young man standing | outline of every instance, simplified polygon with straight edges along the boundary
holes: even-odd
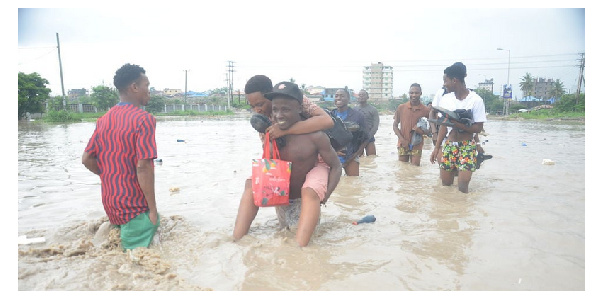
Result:
[[[420,98],[422,93],[420,85],[415,83],[410,86],[409,93],[409,102],[399,105],[395,113],[393,125],[393,130],[398,138],[397,146],[398,150],[398,157],[401,162],[409,162],[413,165],[420,166],[420,161],[422,154],[423,142],[416,144],[411,144],[412,135],[415,134],[425,135],[429,133],[420,128],[417,124],[421,117],[428,117],[430,113],[430,109],[426,106],[422,104]],[[400,123],[400,129],[398,126]]]
[[[341,175],[341,164],[331,146],[329,138],[325,133],[319,131],[305,134],[288,134],[284,136],[285,144],[284,148],[279,148],[281,159],[292,162],[292,170],[290,180],[290,205],[275,207],[281,227],[289,227],[297,225],[296,240],[299,246],[307,246],[319,221],[320,215],[320,205],[325,203],[337,185]],[[296,84],[289,82],[282,82],[274,86],[273,91],[264,95],[272,102],[272,117],[278,128],[285,132],[302,120],[302,93]],[[234,231],[234,239],[239,239],[246,234],[259,209],[254,203],[252,196],[248,197],[243,196],[240,203]],[[326,183],[319,181],[323,175],[308,175],[316,168],[319,163],[327,164],[328,170],[321,173],[326,173]]]
[[[367,103],[369,96],[366,90],[359,90],[358,99],[358,103],[357,110],[364,114],[365,121],[366,125],[366,129],[369,139],[369,141],[364,150],[367,156],[376,155],[375,139],[374,136],[378,130],[379,124],[379,115],[377,109],[373,106]]]
[[[482,98],[473,91],[466,88],[465,78],[467,74],[465,65],[459,61],[444,69],[444,87],[450,92],[442,97],[439,106],[450,111],[454,111],[458,109],[471,110],[472,118],[468,124],[449,118],[446,122],[440,125],[437,141],[430,158],[431,163],[438,161],[440,169],[440,176],[445,187],[453,184],[456,171],[458,178],[458,187],[461,192],[468,193],[468,187],[473,173],[476,169],[477,161],[477,134],[483,130],[483,123],[487,121],[485,113],[485,106]]]
[[[354,136],[352,140],[343,150],[338,151],[338,155],[347,176],[359,176],[359,156],[358,152],[362,143],[368,140],[366,137],[366,126],[363,114],[353,109],[348,105],[350,97],[349,92],[345,89],[338,89],[335,94],[334,102],[337,108],[333,110],[333,113],[345,123]]]
[[[147,105],[150,99],[149,90],[149,81],[144,69],[137,65],[125,64],[114,75],[114,84],[119,93],[120,102],[112,108],[103,116],[98,119],[95,130],[86,147],[82,157],[82,162],[91,172],[100,176],[101,181],[102,203],[111,224],[119,226],[122,249],[133,249],[137,247],[148,247],[159,225],[159,217],[155,200],[154,167],[153,161],[157,156],[157,149],[155,139],[156,119],[139,107]]]

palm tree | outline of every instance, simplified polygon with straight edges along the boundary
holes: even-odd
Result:
[[[552,85],[551,90],[550,88],[549,95],[552,97],[550,98],[554,98],[557,100],[565,93],[564,90],[563,82],[561,82],[558,78]]]
[[[301,86],[301,90],[302,90],[304,94],[308,94],[308,91],[306,89],[306,85],[304,82]]]
[[[520,88],[523,92],[525,96],[531,96],[533,93],[535,87],[533,78],[530,73],[526,73],[526,74],[522,79],[522,80],[519,84]]]

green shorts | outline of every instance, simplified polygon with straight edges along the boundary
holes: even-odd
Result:
[[[140,214],[125,224],[119,225],[121,242],[123,250],[129,249],[133,249],[137,247],[148,247],[152,241],[155,233],[160,223],[160,216],[157,215],[157,224],[153,225],[148,215],[149,211]]]

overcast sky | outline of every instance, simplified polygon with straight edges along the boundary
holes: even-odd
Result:
[[[485,79],[494,79],[496,95],[509,78],[518,99],[523,93],[515,90],[527,71],[534,77],[560,79],[567,90],[576,91],[580,54],[585,52],[585,14],[590,15],[590,9],[512,8],[463,7],[405,6],[399,1],[369,1],[355,2],[295,1],[293,6],[286,1],[199,1],[190,6],[178,5],[179,1],[169,1],[170,6],[154,8],[150,1],[123,8],[106,2],[103,8],[18,9],[18,70],[27,73],[36,72],[48,80],[53,95],[61,95],[60,75],[56,34],[59,33],[65,93],[69,89],[90,88],[103,84],[113,87],[112,78],[117,68],[126,63],[138,64],[145,68],[153,87],[160,90],[167,88],[185,89],[185,70],[187,70],[187,90],[202,91],[226,86],[227,61],[233,61],[234,89],[241,89],[251,76],[261,74],[269,76],[274,83],[294,78],[298,84],[328,87],[348,87],[357,91],[362,88],[362,71],[365,66],[379,62],[394,67],[394,97],[407,93],[411,83],[421,83],[424,96],[432,95],[442,84],[443,69],[459,60],[467,66],[467,86],[472,88]]]

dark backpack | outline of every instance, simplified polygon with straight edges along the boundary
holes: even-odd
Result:
[[[351,142],[353,138],[353,134],[347,129],[343,121],[339,118],[331,111],[327,109],[324,109],[331,117],[334,123],[333,127],[324,131],[330,139],[331,144],[335,151],[339,151],[350,142]]]

